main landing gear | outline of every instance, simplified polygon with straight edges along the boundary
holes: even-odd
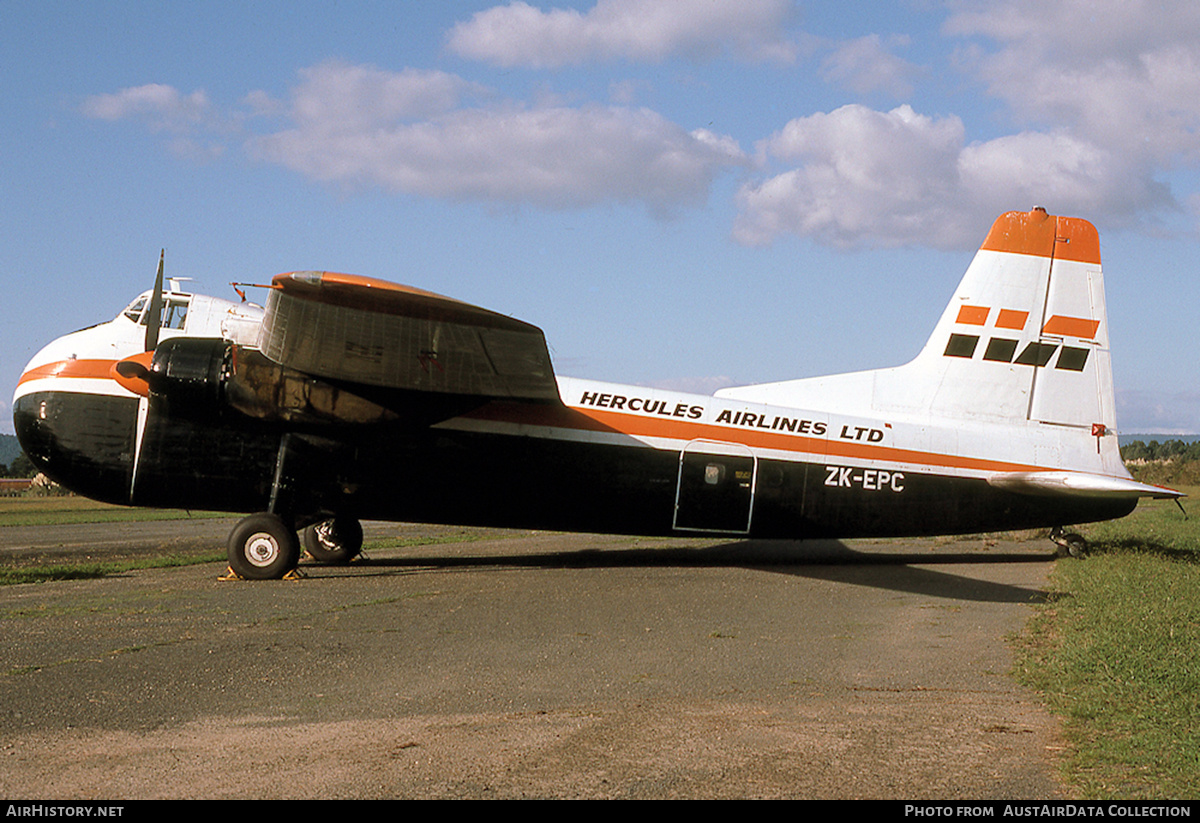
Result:
[[[336,517],[329,520],[308,526],[303,533],[304,546],[308,554],[318,562],[331,565],[348,563],[361,553],[364,538],[361,524],[357,519],[349,517]]]
[[[300,539],[296,531],[277,514],[266,512],[251,515],[241,520],[229,535],[227,550],[230,569],[234,577],[254,580],[281,579],[293,574],[298,566],[300,555]],[[309,555],[317,562],[330,565],[348,563],[361,552],[363,541],[362,525],[352,517],[336,517],[329,520],[308,526],[304,531],[304,544]]]
[[[1054,527],[1048,536],[1058,547],[1058,555],[1063,556],[1069,556],[1079,558],[1085,557],[1087,552],[1087,540],[1078,534],[1064,532],[1061,527]]]
[[[301,542],[296,526],[312,521],[296,516],[298,512],[311,511],[311,507],[297,499],[296,490],[305,486],[305,466],[323,466],[329,461],[328,452],[318,440],[286,433],[281,436],[267,511],[251,515],[240,521],[230,534],[227,547],[231,579],[281,579],[295,574],[300,559]],[[353,517],[336,516],[330,519],[306,526],[303,530],[303,546],[314,561],[325,564],[345,564],[358,556],[364,543],[361,523]]]
[[[299,560],[300,550],[297,534],[278,515],[271,513],[258,513],[246,517],[235,526],[228,539],[227,550],[230,569],[238,577],[248,579],[279,579],[296,569]]]

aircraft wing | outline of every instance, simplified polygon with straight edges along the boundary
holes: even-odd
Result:
[[[987,480],[990,485],[1018,493],[1045,496],[1062,495],[1097,498],[1135,498],[1148,497],[1160,499],[1178,499],[1186,494],[1166,487],[1141,483],[1129,478],[1124,478],[1071,471],[1046,471],[1042,472],[1023,472],[994,475]]]
[[[422,290],[354,275],[310,271],[284,274],[274,277],[263,321],[261,351],[268,358],[281,366],[343,385],[474,398],[561,403],[543,332],[538,328],[505,315]]]

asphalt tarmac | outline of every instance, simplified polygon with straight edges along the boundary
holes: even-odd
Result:
[[[367,524],[368,541],[404,542],[347,567],[304,566],[300,581],[222,582],[223,563],[129,572],[99,579],[0,587],[0,795],[10,799],[275,798],[723,798],[1056,799],[1068,796],[1052,771],[1060,747],[1057,725],[1009,675],[1013,659],[1005,641],[1030,619],[1054,560],[1050,542],[982,538],[802,544],[653,539]],[[232,520],[0,529],[0,561],[121,556],[221,547]]]

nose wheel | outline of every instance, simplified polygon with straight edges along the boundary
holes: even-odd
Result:
[[[297,567],[300,554],[299,540],[296,532],[278,515],[271,513],[258,513],[244,518],[230,533],[227,546],[229,564],[232,571],[241,578],[258,580],[282,578]]]

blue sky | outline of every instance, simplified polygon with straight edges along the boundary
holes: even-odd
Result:
[[[151,282],[161,247],[168,274],[194,278],[197,291],[233,298],[230,281],[268,282],[275,273],[305,269],[344,271],[414,285],[519,317],[543,327],[559,374],[692,390],[902,364],[918,352],[995,216],[1032,207],[1090,219],[1101,233],[1121,431],[1200,432],[1200,241],[1200,3],[991,0],[987,2],[797,3],[774,0],[610,0],[569,3],[410,2],[92,3],[0,0],[0,310],[5,344],[0,351],[0,431],[11,432],[10,391],[33,352],[54,336],[112,317]]]

